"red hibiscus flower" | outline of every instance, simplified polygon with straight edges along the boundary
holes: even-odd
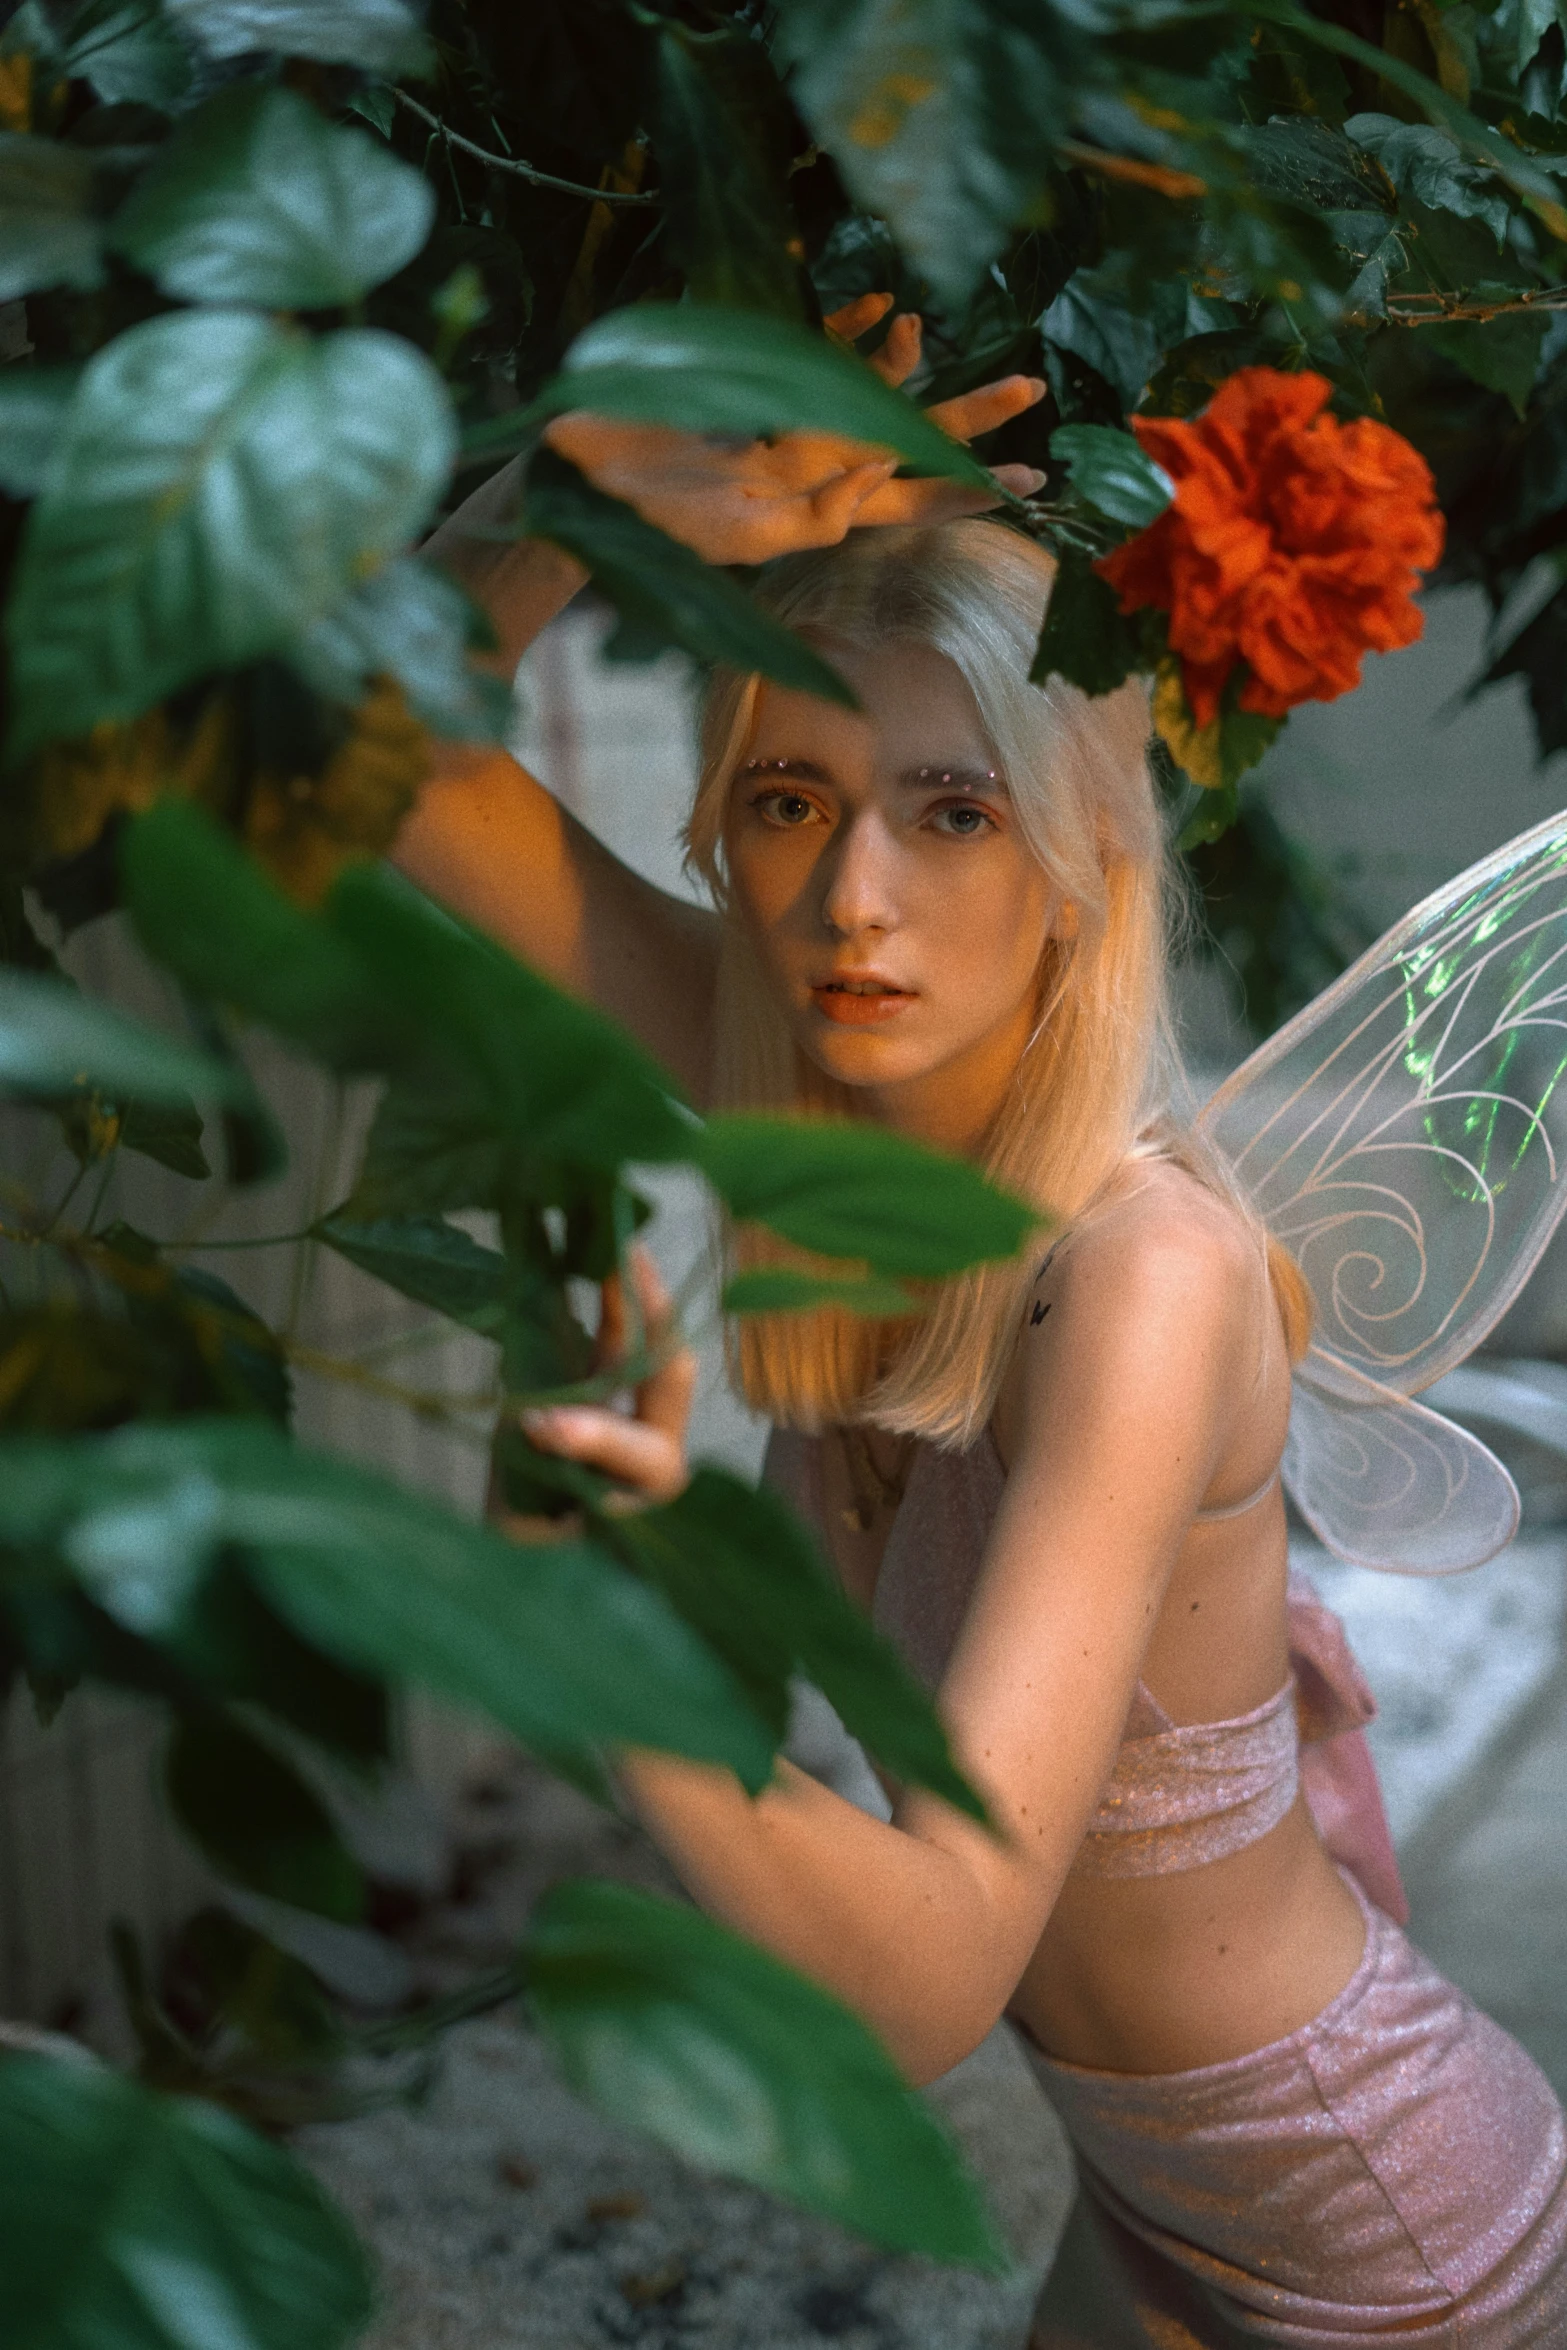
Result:
[[[1412,594],[1442,550],[1444,527],[1425,460],[1401,435],[1368,418],[1342,424],[1325,410],[1332,388],[1322,376],[1256,367],[1235,373],[1194,420],[1135,417],[1132,426],[1142,446],[1175,482],[1175,500],[1156,522],[1096,566],[1117,590],[1124,613],[1149,605],[1168,612],[1170,648],[1180,656],[1188,704],[1199,728],[1217,719],[1225,686],[1239,664],[1247,672],[1237,699],[1244,710],[1279,718],[1303,700],[1332,700],[1358,684],[1363,653],[1395,649],[1418,639],[1424,622]]]

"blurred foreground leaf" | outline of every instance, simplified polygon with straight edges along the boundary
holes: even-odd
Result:
[[[13,2055],[0,2061],[0,2271],[4,2276],[6,2350],[268,2350],[334,2350],[362,2329],[371,2314],[370,2274],[353,2233],[300,2164],[213,2106],[160,2096],[96,2063]]]
[[[1002,2272],[1010,2265],[975,2183],[951,2141],[868,2028],[829,1995],[694,1909],[676,1907],[622,1885],[580,1879],[552,1888],[536,1909],[525,1959],[526,1994],[569,2084],[618,2121],[643,2130],[696,2166],[744,2179],[885,2245]]]

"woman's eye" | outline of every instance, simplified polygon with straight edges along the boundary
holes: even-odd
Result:
[[[954,803],[935,810],[932,820],[938,829],[946,831],[951,836],[967,839],[974,838],[986,831],[996,829],[994,820],[984,809],[969,803]]]
[[[781,790],[759,795],[752,805],[768,820],[784,827],[795,828],[809,821],[816,812],[812,802],[801,793]]]

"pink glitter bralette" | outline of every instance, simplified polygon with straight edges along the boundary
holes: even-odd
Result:
[[[1139,1680],[1115,1766],[1073,1865],[1075,1873],[1109,1877],[1151,1876],[1186,1871],[1225,1857],[1260,1839],[1290,1810],[1300,1781],[1300,1729],[1296,1690],[1303,1671],[1310,1734],[1322,1737],[1363,1722],[1371,1708],[1362,1684],[1339,1687],[1343,1674],[1323,1666],[1310,1639],[1296,1656],[1297,1612],[1315,1605],[1308,1588],[1291,1605],[1292,1675],[1274,1696],[1250,1713],[1227,1721],[1177,1726]],[[1005,1483],[1005,1472],[988,1433],[964,1453],[920,1443],[883,1553],[872,1616],[928,1688],[935,1689],[957,1636]],[[818,1440],[778,1430],[769,1448],[766,1476],[820,1527],[823,1523]],[[1272,1478],[1241,1503],[1202,1513],[1206,1519],[1237,1517],[1261,1501],[1276,1480]]]

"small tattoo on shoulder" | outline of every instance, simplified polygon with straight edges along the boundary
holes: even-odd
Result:
[[[1030,1327],[1041,1324],[1050,1310],[1049,1304],[1036,1301],[1033,1306],[1030,1318]]]

